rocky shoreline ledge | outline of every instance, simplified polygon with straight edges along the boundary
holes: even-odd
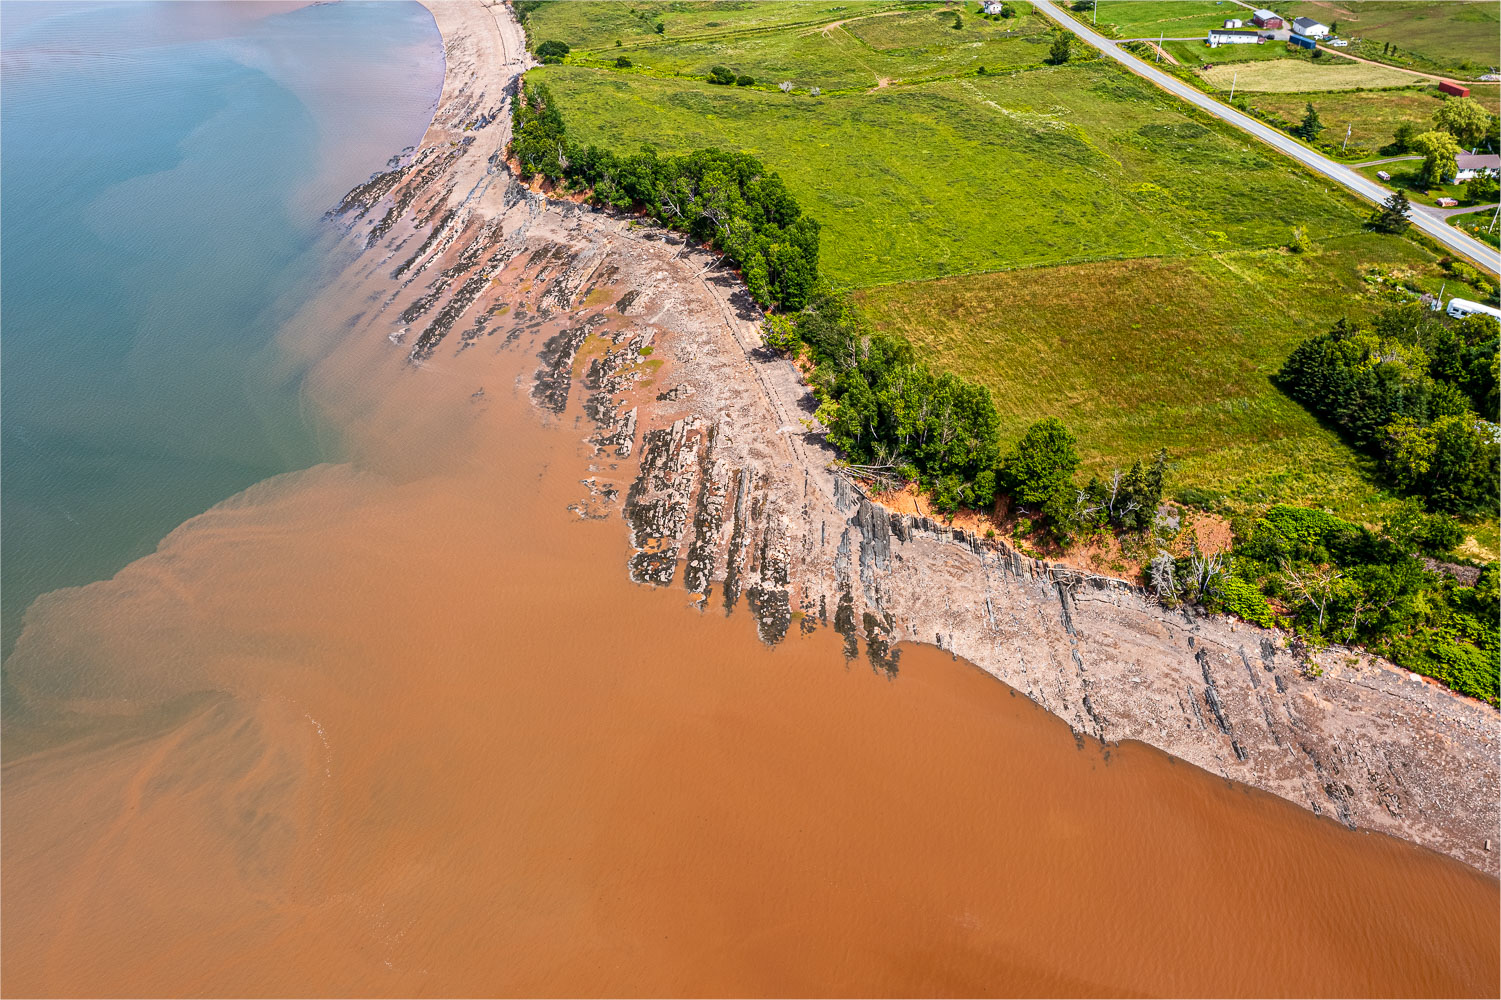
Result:
[[[1439,850],[1494,876],[1498,872],[1497,827],[1501,821],[1500,714],[1357,651],[1332,650],[1318,657],[1324,675],[1307,677],[1278,634],[1237,621],[1160,607],[1137,586],[1023,557],[1005,546],[924,518],[890,513],[828,469],[833,453],[801,424],[814,405],[791,363],[760,348],[757,310],[735,278],[676,236],[527,189],[505,167],[510,100],[528,59],[520,29],[505,3],[430,1],[448,59],[444,90],[433,124],[412,159],[351,192],[338,209],[363,251],[355,266],[386,287],[355,326],[388,339],[414,364],[460,364],[467,351],[507,351],[535,360],[521,384],[544,418],[579,426],[593,455],[573,508],[581,517],[625,517],[634,551],[627,570],[641,584],[682,588],[705,612],[749,611],[764,642],[780,642],[791,630],[836,629],[850,658],[864,656],[875,669],[898,674],[901,642],[929,642],[972,662],[1069,723],[1079,739],[1138,740],[1215,773],[1271,792],[1352,827],[1379,831]]]

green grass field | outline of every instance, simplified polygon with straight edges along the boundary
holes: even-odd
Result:
[[[673,2],[558,2],[545,4],[527,14],[526,25],[529,39],[533,44],[550,39],[563,41],[576,49],[614,49],[618,40],[623,47],[644,43],[654,45],[663,40],[703,39],[749,32],[785,32],[878,12],[905,9],[912,4],[863,0],[761,0],[742,2],[679,3]],[[662,34],[655,33],[656,22],[665,26]]]
[[[1249,21],[1250,10],[1226,0],[1100,0],[1095,16],[1087,12],[1073,14],[1077,19],[1111,38],[1148,38],[1155,40],[1164,34],[1167,38],[1201,36],[1210,28],[1219,28],[1228,17]]]
[[[667,152],[716,145],[754,153],[779,173],[824,228],[823,270],[837,283],[856,286],[1038,264],[1282,245],[1295,222],[1330,234],[1357,230],[1362,219],[1345,200],[1252,141],[1217,124],[1200,124],[1167,95],[1110,64],[1094,62],[1003,77],[974,77],[818,99],[568,66],[547,66],[533,73],[550,85],[577,139],[628,151],[648,142]]]
[[[1425,71],[1448,73],[1470,78],[1492,70],[1500,61],[1497,39],[1501,29],[1501,6],[1493,0],[1427,0],[1421,3],[1392,0],[1307,0],[1277,8],[1290,19],[1306,15],[1327,24],[1336,23],[1340,35],[1354,40],[1351,53]],[[1397,47],[1395,52],[1383,51],[1387,42]]]
[[[712,37],[663,40],[571,56],[569,62],[611,64],[619,53],[628,57],[635,69],[658,75],[707,76],[712,66],[723,65],[754,78],[761,89],[773,90],[784,80],[803,90],[816,86],[826,92],[872,89],[883,81],[905,81],[974,72],[983,65],[988,71],[1040,64],[1047,53],[1045,27],[1038,17],[991,21],[977,17],[961,17],[962,28],[953,29],[953,9],[889,12],[844,22],[793,29],[783,32],[750,32]]]
[[[1365,522],[1377,521],[1389,498],[1372,484],[1371,466],[1268,382],[1296,342],[1344,315],[1374,308],[1370,271],[1397,272],[1435,291],[1442,282],[1434,254],[1408,239],[1364,233],[1368,208],[1228,127],[1215,122],[1109,62],[1091,58],[1062,67],[1041,66],[1044,35],[1030,17],[984,22],[966,5],[959,31],[948,14],[876,4],[825,5],[713,6],[677,3],[663,37],[647,28],[621,37],[634,68],[613,69],[615,26],[590,22],[587,5],[559,4],[534,13],[533,37],[559,37],[576,47],[567,65],[540,67],[527,77],[548,83],[574,139],[628,153],[648,143],[665,153],[715,146],[754,154],[780,174],[806,210],[823,224],[821,270],[838,287],[855,289],[859,306],[874,322],[907,335],[937,363],[990,384],[1011,434],[1042,415],[1059,415],[1075,430],[1091,469],[1109,469],[1167,446],[1180,462],[1175,483],[1219,489],[1249,507],[1278,500],[1318,503]],[[1340,102],[1372,101],[1371,121],[1437,101],[1409,88],[1394,94],[1314,94],[1328,127],[1339,127]],[[1243,65],[1364,75],[1389,69],[1278,58]],[[754,87],[715,87],[693,75],[718,62],[764,78]],[[1320,248],[1304,256],[1284,251],[1294,225],[1305,226]],[[766,86],[779,73],[800,88],[789,96]],[[1494,548],[1495,523],[1478,529],[1483,552]],[[1165,17],[1176,4],[1132,3]],[[1003,37],[1019,26],[1034,38]],[[580,37],[600,47],[580,52]]]
[[[989,385],[1003,420],[1003,438],[1015,437],[1041,416],[1058,415],[1075,433],[1088,471],[1104,473],[1166,446],[1176,461],[1174,487],[1199,486],[1228,494],[1251,506],[1277,501],[1317,503],[1364,522],[1378,522],[1392,499],[1372,484],[1372,466],[1269,381],[1296,344],[1346,315],[1358,317],[1380,306],[1379,287],[1363,277],[1372,260],[1437,292],[1443,279],[1431,254],[1409,242],[1366,233],[1319,241],[1317,252],[1301,256],[1274,250],[1104,262],[1004,272],[864,289],[856,297],[864,316],[880,328],[904,334],[944,366]]]

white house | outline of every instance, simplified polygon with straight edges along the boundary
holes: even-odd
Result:
[[[1501,154],[1479,154],[1461,153],[1456,156],[1457,173],[1449,183],[1461,183],[1482,175],[1501,175]]]
[[[983,14],[1001,14],[1003,5],[1002,0],[982,0],[981,6]]]
[[[1329,35],[1330,31],[1328,26],[1307,17],[1298,17],[1292,23],[1292,30],[1297,33],[1309,38],[1321,38]]]
[[[1254,30],[1241,30],[1209,29],[1205,43],[1211,47],[1233,44],[1258,44],[1261,40],[1261,33]]]

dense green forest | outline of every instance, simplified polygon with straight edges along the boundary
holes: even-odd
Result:
[[[1379,456],[1384,477],[1399,491],[1424,498],[1434,509],[1463,515],[1496,509],[1498,458],[1496,416],[1498,408],[1498,325],[1492,317],[1477,315],[1456,322],[1415,302],[1382,311],[1363,329],[1343,320],[1328,333],[1307,339],[1291,353],[1277,380],[1288,394],[1337,427],[1353,446]]]
[[[1277,505],[1250,523],[1235,525],[1236,543],[1230,558],[1161,559],[1152,566],[1153,583],[1162,597],[1188,600],[1265,626],[1280,625],[1292,629],[1302,642],[1362,645],[1410,670],[1437,679],[1454,690],[1494,705],[1498,703],[1498,571],[1495,562],[1470,573],[1474,584],[1464,584],[1453,575],[1429,570],[1422,557],[1426,553],[1441,554],[1458,541],[1460,532],[1450,517],[1427,514],[1414,503],[1389,520],[1378,533],[1315,509]],[[1267,599],[1276,600],[1280,614]]]

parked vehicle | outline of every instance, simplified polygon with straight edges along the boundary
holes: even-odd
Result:
[[[1446,311],[1448,315],[1454,318],[1461,319],[1477,313],[1501,319],[1501,310],[1483,304],[1460,298],[1455,298],[1450,301]]]

